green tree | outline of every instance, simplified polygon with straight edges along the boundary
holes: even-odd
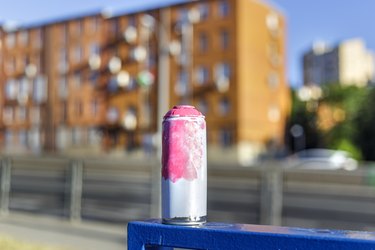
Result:
[[[299,148],[295,145],[296,139],[291,134],[291,128],[295,125],[299,125],[303,127],[303,132],[304,148],[313,148],[320,147],[322,142],[321,132],[317,126],[317,114],[314,109],[308,109],[308,103],[302,101],[298,98],[296,90],[292,90],[292,106],[291,115],[289,120],[287,124],[287,132],[286,130],[288,144],[290,150],[294,152],[303,149]]]
[[[358,146],[361,150],[363,155],[363,158],[368,161],[375,161],[375,88],[370,88],[367,93],[366,97],[362,102],[360,108],[355,117],[356,130],[355,133],[355,141]]]
[[[324,133],[324,143],[328,148],[344,150],[350,152],[353,157],[357,159],[361,159],[361,151],[356,139],[358,128],[356,120],[363,102],[367,99],[368,88],[361,88],[354,86],[344,86],[340,84],[326,84],[323,89],[323,97],[321,102],[328,105],[332,108],[336,108],[337,110],[341,110],[344,116],[344,119],[338,121],[332,129]]]

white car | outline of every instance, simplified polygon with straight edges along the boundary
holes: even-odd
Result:
[[[342,169],[351,171],[357,169],[358,165],[358,162],[350,156],[348,152],[343,151],[339,150],[321,149],[308,149],[299,152],[287,158],[285,164],[286,168],[301,169],[331,170]]]

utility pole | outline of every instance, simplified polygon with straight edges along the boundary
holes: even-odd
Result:
[[[169,110],[170,88],[170,74],[169,47],[167,46],[170,42],[170,36],[169,32],[171,13],[170,15],[170,8],[160,9],[160,19],[158,25],[158,77],[157,86],[158,90],[157,95],[157,122],[156,145],[156,156],[157,156],[155,164],[152,164],[152,177],[151,212],[151,216],[155,218],[160,217],[161,213],[161,160],[160,162],[162,149],[161,141],[162,131],[162,122],[164,114]]]

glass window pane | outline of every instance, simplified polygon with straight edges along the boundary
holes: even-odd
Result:
[[[225,17],[229,15],[229,2],[226,0],[223,0],[219,1],[219,16],[221,17]]]

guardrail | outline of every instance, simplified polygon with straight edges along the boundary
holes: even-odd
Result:
[[[193,227],[166,225],[161,224],[158,220],[145,221],[131,222],[128,225],[128,250],[156,249],[171,250],[176,247],[186,249],[203,249],[228,250],[247,249],[258,250],[291,249],[316,250],[336,250],[357,249],[366,250],[375,249],[375,232],[342,231],[311,229],[293,228],[269,226],[238,224],[208,223],[199,227]]]
[[[366,230],[370,231],[375,229],[375,204],[374,169],[366,168],[350,172],[344,171],[302,171],[292,170],[282,171],[277,167],[277,163],[268,163],[262,166],[245,168],[234,165],[217,166],[208,164],[208,216],[210,221],[226,221],[232,223],[271,224],[276,225],[359,230]],[[1,161],[0,194],[0,214],[16,211],[43,214],[64,217],[74,222],[82,220],[98,220],[119,223],[125,223],[131,220],[156,217],[150,212],[160,204],[153,204],[152,189],[153,169],[160,169],[159,159],[138,160],[103,158],[72,159],[65,157],[18,157],[3,157]]]

